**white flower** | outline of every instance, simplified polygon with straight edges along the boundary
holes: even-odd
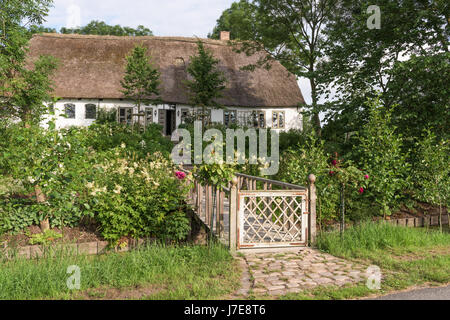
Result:
[[[37,181],[31,177],[28,177],[28,181],[32,184],[33,184]]]
[[[94,187],[94,183],[93,182],[89,182],[86,184],[86,188],[91,189],[95,188]]]
[[[121,146],[122,149],[125,149],[126,148],[126,144],[124,143],[122,143]]]
[[[116,185],[114,190],[112,191],[117,194],[121,194],[121,190],[124,188],[118,185]]]

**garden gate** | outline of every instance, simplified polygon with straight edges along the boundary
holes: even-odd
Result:
[[[237,174],[228,187],[218,191],[214,186],[204,184],[196,180],[189,197],[192,205],[197,214],[215,236],[228,245],[232,251],[282,247],[306,246],[314,240],[316,229],[316,206],[315,179],[314,175],[309,175],[310,184],[309,189],[301,186],[242,174]]]

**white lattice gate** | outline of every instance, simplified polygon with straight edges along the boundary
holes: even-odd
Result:
[[[238,196],[238,218],[237,245],[237,249],[297,246],[306,246],[308,242],[308,195],[306,190],[268,190],[266,191],[239,191]]]

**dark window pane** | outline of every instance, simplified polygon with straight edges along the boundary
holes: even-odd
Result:
[[[75,105],[73,104],[65,104],[65,114],[67,118],[71,119],[75,119]]]
[[[85,106],[85,118],[88,119],[96,119],[97,114],[96,113],[96,105],[92,104],[88,104],[86,105]]]

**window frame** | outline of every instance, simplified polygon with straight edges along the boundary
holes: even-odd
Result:
[[[64,104],[64,110],[65,118],[68,119],[76,119],[76,105],[73,103],[68,103]],[[73,117],[70,116],[69,118],[68,113],[69,108],[73,108]]]
[[[133,112],[134,108],[132,107],[118,107],[117,110],[117,120],[119,124],[133,125]],[[121,122],[120,110],[122,109],[125,110],[125,117],[124,115],[125,122]],[[130,123],[128,123],[127,118],[127,111],[130,110]]]
[[[96,120],[97,118],[97,113],[98,109],[96,104],[90,103],[86,104],[85,105],[85,119],[88,120]],[[88,117],[88,106],[93,106],[95,109],[95,114],[94,118]]]
[[[145,126],[148,127],[149,125],[154,123],[154,118],[153,114],[154,110],[152,107],[145,107],[144,114],[145,112],[144,118],[145,122]],[[149,121],[149,117],[148,116],[150,113],[151,121]]]
[[[272,111],[272,127],[275,129],[285,129],[286,127],[286,111]],[[284,125],[280,126],[280,114],[284,115],[283,116],[283,124]],[[276,119],[275,123],[274,120],[274,119]]]
[[[223,113],[223,123],[226,127],[230,127],[232,125],[236,125],[238,122],[238,110],[224,110]],[[230,117],[231,114],[234,114],[234,119],[233,121]],[[229,119],[227,124],[226,117],[227,117],[226,113],[228,113],[228,117]]]
[[[266,128],[267,124],[266,117],[266,111],[258,109],[259,110],[237,110],[237,123],[241,126],[247,126],[253,128],[258,128],[262,129]],[[261,116],[263,116],[262,119],[264,123],[261,126]],[[244,119],[244,124],[242,120],[242,119]],[[244,118],[242,115],[245,114]]]

